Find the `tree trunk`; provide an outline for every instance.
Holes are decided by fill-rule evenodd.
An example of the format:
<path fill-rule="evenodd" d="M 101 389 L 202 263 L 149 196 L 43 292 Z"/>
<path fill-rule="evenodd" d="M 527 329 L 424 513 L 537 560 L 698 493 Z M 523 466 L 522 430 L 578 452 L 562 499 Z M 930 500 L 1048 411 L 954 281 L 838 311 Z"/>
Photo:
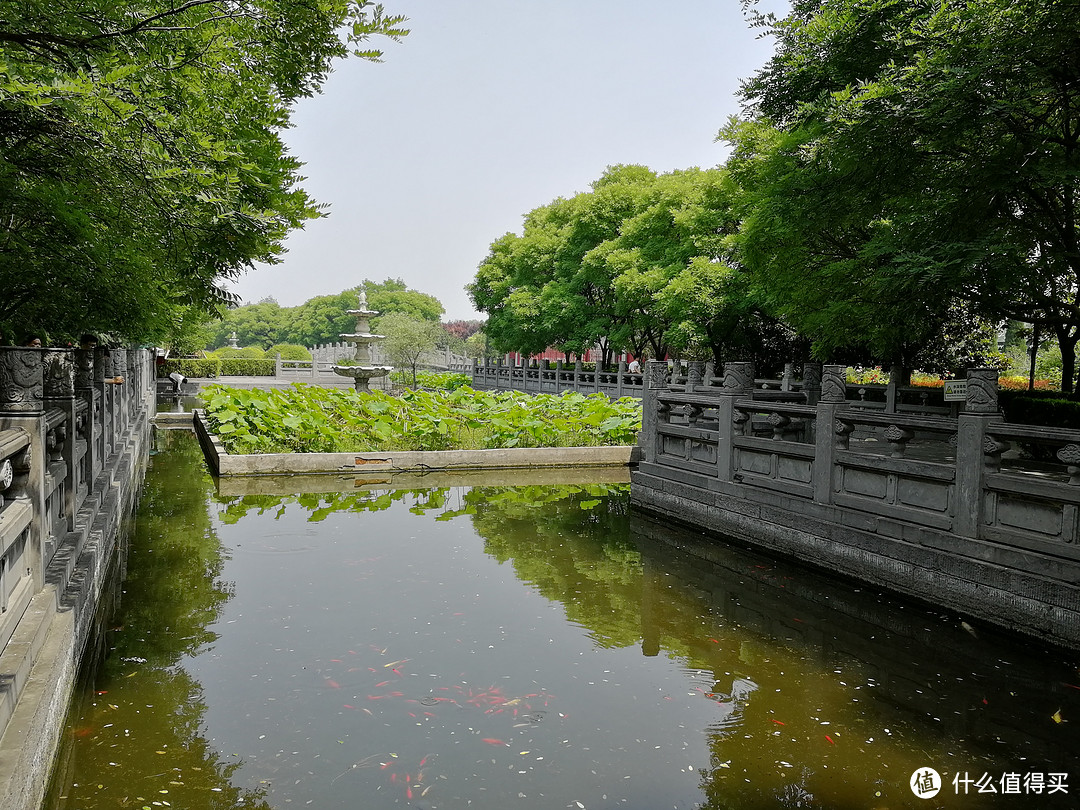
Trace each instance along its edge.
<path fill-rule="evenodd" d="M 1056 329 L 1062 360 L 1062 379 L 1061 386 L 1063 394 L 1072 395 L 1075 391 L 1074 381 L 1076 370 L 1076 348 L 1077 342 L 1080 337 L 1080 329 L 1063 329 Z"/>

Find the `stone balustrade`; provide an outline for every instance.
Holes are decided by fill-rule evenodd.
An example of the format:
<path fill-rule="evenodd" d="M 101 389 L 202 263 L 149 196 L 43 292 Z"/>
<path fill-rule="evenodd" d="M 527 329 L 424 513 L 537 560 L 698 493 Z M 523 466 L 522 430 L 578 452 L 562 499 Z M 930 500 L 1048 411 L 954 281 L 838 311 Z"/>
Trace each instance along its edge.
<path fill-rule="evenodd" d="M 699 385 L 696 373 L 673 385 L 664 363 L 646 366 L 641 442 L 645 459 L 633 475 L 632 500 L 636 505 L 680 520 L 748 540 L 775 551 L 1062 644 L 1080 648 L 1080 431 L 1007 424 L 998 411 L 996 371 L 969 369 L 966 401 L 955 415 L 940 406 L 922 414 L 867 406 L 857 387 L 847 386 L 842 366 L 824 366 L 813 405 L 809 392 L 798 401 L 772 398 L 755 380 L 750 363 L 726 363 L 720 385 Z"/>
<path fill-rule="evenodd" d="M 155 410 L 153 354 L 149 351 L 99 348 L 92 351 L 2 347 L 0 351 L 0 734 L 3 740 L 0 761 L 0 808 L 37 806 L 63 722 L 72 685 L 95 611 L 97 598 L 116 545 L 121 520 L 133 507 L 141 482 L 150 440 L 150 422 Z M 27 692 L 30 681 L 43 685 Z"/>
<path fill-rule="evenodd" d="M 612 398 L 627 396 L 640 398 L 643 385 L 643 374 L 628 372 L 626 362 L 621 362 L 615 371 L 586 370 L 580 360 L 569 366 L 562 361 L 541 361 L 536 368 L 499 359 L 473 360 L 469 370 L 472 376 L 472 387 L 477 390 L 502 390 L 552 394 L 573 391 L 587 394 L 603 393 Z"/>

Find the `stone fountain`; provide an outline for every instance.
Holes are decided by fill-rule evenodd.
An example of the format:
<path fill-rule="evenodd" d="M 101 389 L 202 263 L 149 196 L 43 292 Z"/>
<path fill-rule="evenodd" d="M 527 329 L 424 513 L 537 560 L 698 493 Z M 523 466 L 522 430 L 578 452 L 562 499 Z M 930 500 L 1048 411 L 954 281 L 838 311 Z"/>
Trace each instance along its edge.
<path fill-rule="evenodd" d="M 393 366 L 377 366 L 371 364 L 370 345 L 384 338 L 385 336 L 369 333 L 369 319 L 379 313 L 368 308 L 365 290 L 359 292 L 359 309 L 347 310 L 348 314 L 356 316 L 355 333 L 341 333 L 340 337 L 345 341 L 355 345 L 354 366 L 333 365 L 333 370 L 336 374 L 353 378 L 356 391 L 369 391 L 369 379 L 386 376 L 393 370 Z"/>

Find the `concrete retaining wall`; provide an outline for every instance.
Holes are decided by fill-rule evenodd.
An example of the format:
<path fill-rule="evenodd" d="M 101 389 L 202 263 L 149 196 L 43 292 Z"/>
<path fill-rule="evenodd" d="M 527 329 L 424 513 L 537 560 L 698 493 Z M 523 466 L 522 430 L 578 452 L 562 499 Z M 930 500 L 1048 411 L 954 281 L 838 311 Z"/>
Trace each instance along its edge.
<path fill-rule="evenodd" d="M 764 548 L 1065 646 L 1080 649 L 1080 431 L 1007 424 L 998 412 L 996 371 L 971 370 L 964 410 L 955 417 L 867 408 L 847 399 L 842 367 L 825 366 L 818 401 L 759 398 L 750 364 L 728 363 L 722 387 L 702 390 L 695 385 L 669 386 L 662 364 L 649 364 L 643 407 L 643 459 L 632 476 L 633 505 L 696 526 L 749 541 Z"/>
<path fill-rule="evenodd" d="M 231 455 L 208 429 L 203 412 L 196 411 L 195 430 L 208 461 L 215 473 L 220 476 L 239 476 L 324 473 L 348 473 L 384 475 L 391 472 L 438 470 L 494 469 L 515 469 L 541 467 L 625 467 L 636 459 L 637 447 L 515 448 L 487 450 L 402 451 L 378 453 L 319 453 Z"/>

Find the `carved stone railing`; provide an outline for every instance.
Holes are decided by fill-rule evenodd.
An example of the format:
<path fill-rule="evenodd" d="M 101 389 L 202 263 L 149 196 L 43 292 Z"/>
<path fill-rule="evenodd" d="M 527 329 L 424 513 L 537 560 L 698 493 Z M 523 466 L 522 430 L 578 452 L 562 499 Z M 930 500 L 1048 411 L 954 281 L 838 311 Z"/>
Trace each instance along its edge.
<path fill-rule="evenodd" d="M 633 500 L 642 504 L 681 504 L 690 516 L 716 501 L 730 504 L 732 525 L 742 525 L 747 533 L 759 532 L 760 522 L 739 516 L 775 511 L 786 532 L 798 532 L 807 520 L 820 535 L 845 539 L 861 530 L 862 547 L 844 550 L 841 545 L 815 546 L 808 560 L 827 551 L 836 567 L 938 602 L 977 605 L 984 595 L 973 582 L 984 576 L 1008 583 L 986 609 L 1036 605 L 1014 625 L 1027 631 L 1072 606 L 1073 624 L 1052 627 L 1054 637 L 1080 647 L 1080 431 L 1011 425 L 998 412 L 996 371 L 976 368 L 967 373 L 967 398 L 957 415 L 920 415 L 867 408 L 852 399 L 842 366 L 824 366 L 814 404 L 772 400 L 746 363 L 725 364 L 720 388 L 699 389 L 695 373 L 682 384 L 669 384 L 664 364 L 648 364 L 641 439 L 644 458 L 634 478 Z M 953 588 L 957 594 L 936 594 L 937 570 L 952 567 L 969 579 Z M 1063 580 L 1073 584 L 1063 589 L 1048 583 Z"/>
<path fill-rule="evenodd" d="M 41 631 L 25 630 L 24 619 L 47 623 L 66 600 L 92 586 L 92 577 L 74 574 L 82 561 L 98 559 L 87 551 L 88 545 L 114 543 L 123 505 L 117 501 L 122 495 L 131 503 L 138 486 L 134 471 L 142 465 L 130 457 L 136 447 L 146 451 L 154 408 L 153 356 L 148 350 L 98 349 L 94 351 L 0 347 L 0 735 L 12 716 L 40 646 L 10 643 L 22 637 L 43 638 Z M 79 631 L 90 623 L 91 615 L 80 615 L 72 626 Z"/>
<path fill-rule="evenodd" d="M 602 393 L 614 399 L 626 396 L 641 398 L 644 379 L 642 372 L 629 372 L 627 362 L 621 362 L 616 369 L 610 371 L 585 369 L 581 360 L 569 366 L 561 360 L 554 362 L 542 361 L 535 367 L 518 364 L 508 364 L 503 359 L 490 360 L 475 360 L 469 370 L 472 376 L 472 388 L 479 390 L 510 390 L 531 393 L 557 394 L 569 391 L 584 393 Z"/>

